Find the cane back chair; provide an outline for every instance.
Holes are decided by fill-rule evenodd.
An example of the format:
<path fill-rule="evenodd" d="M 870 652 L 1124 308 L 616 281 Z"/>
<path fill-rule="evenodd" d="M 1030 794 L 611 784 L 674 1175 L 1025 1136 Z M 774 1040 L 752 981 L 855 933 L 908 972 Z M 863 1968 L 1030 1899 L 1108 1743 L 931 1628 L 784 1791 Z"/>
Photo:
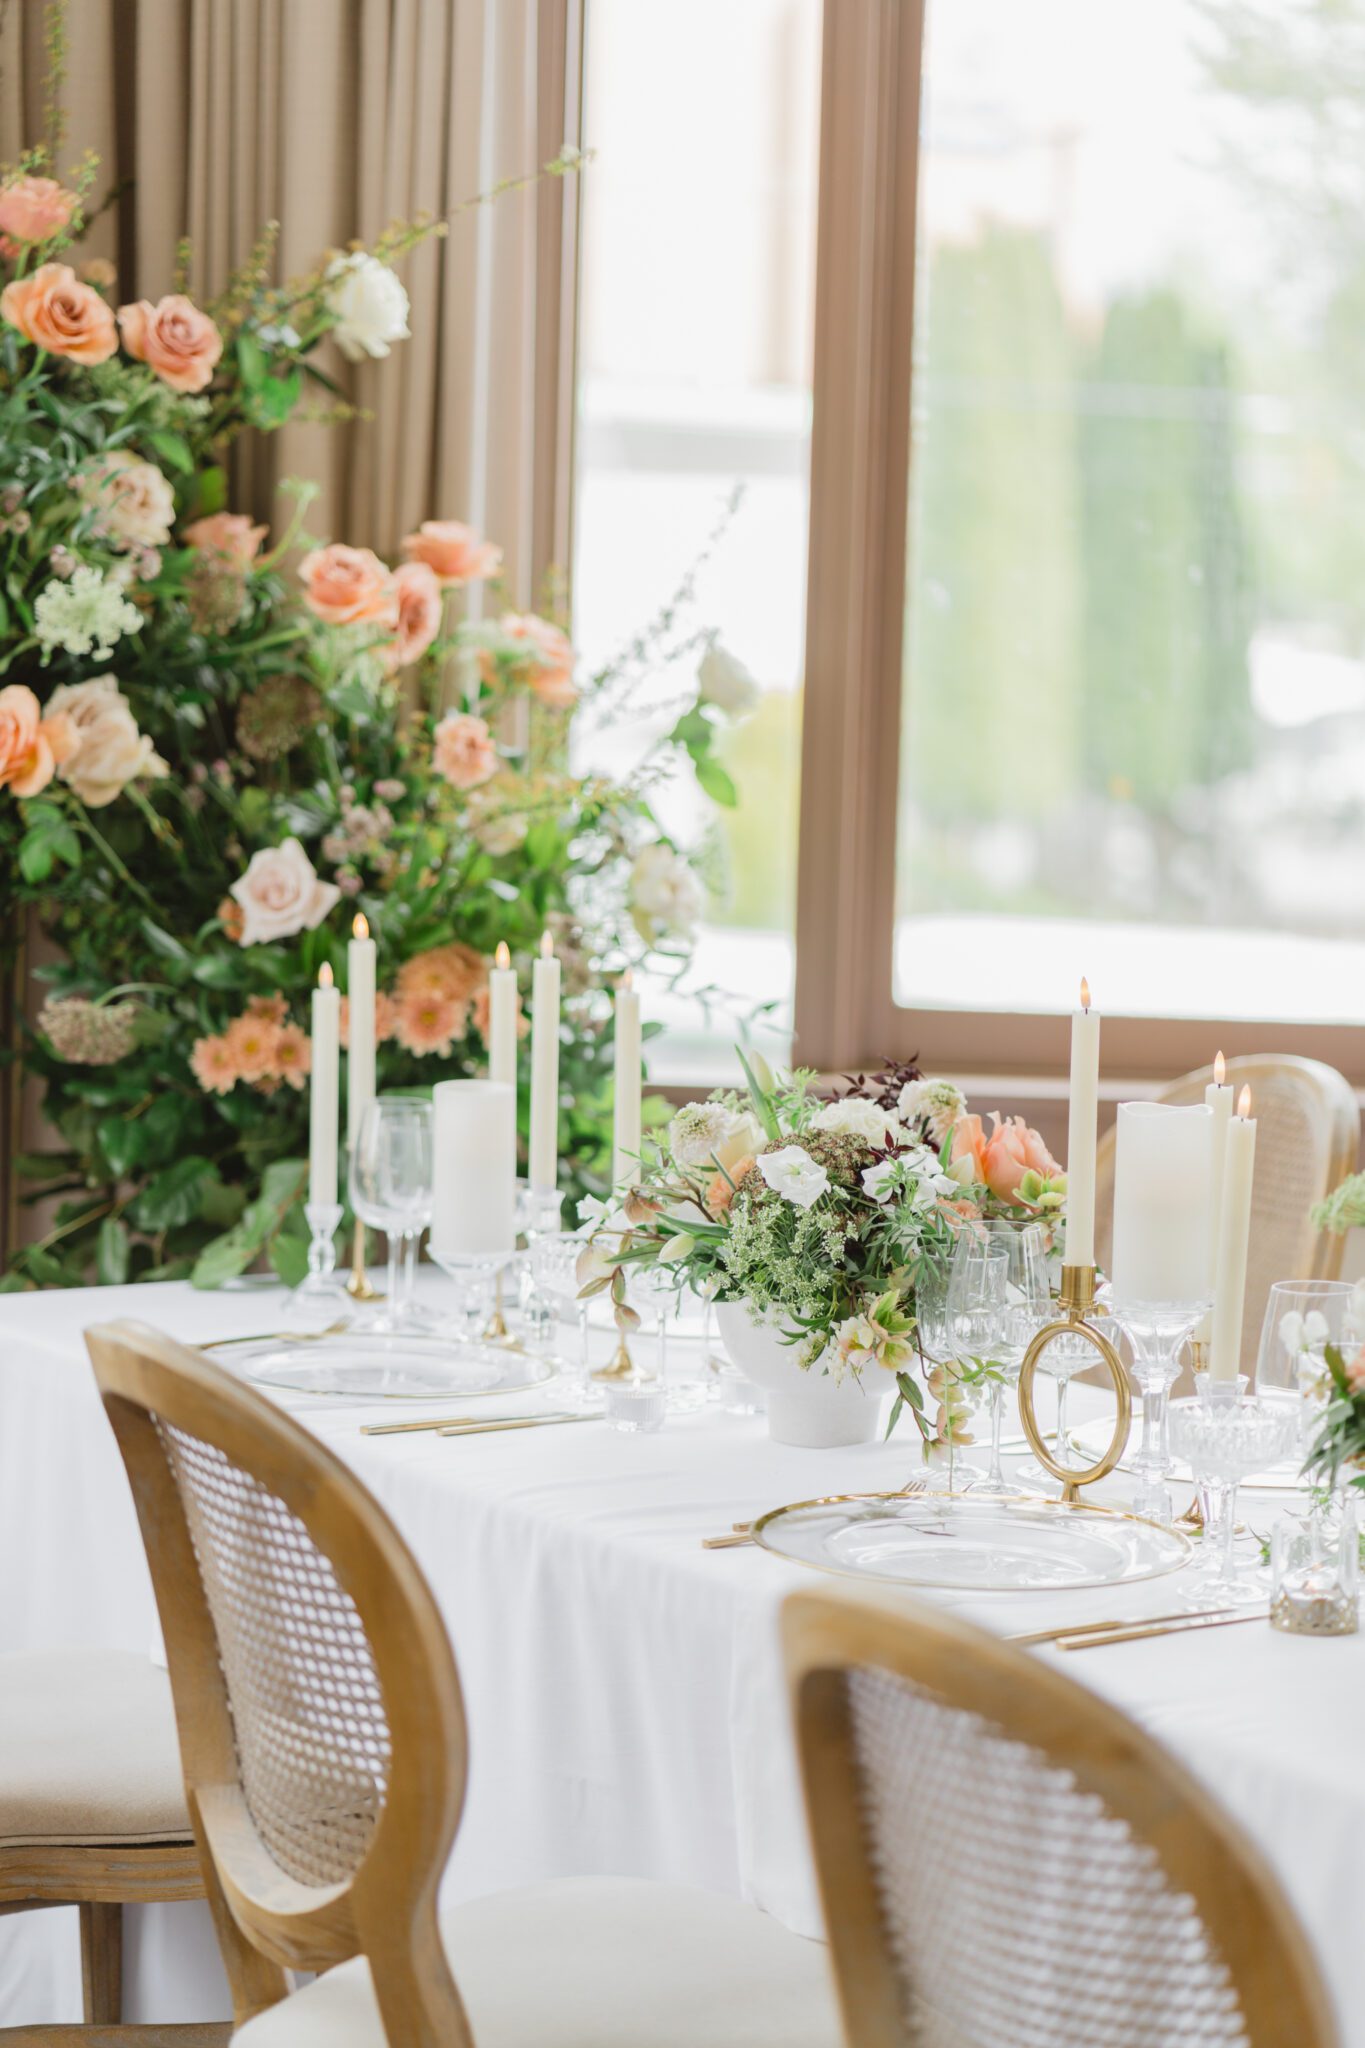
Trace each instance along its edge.
<path fill-rule="evenodd" d="M 1273 1876 L 1245 1837 L 1178 1762 L 1122 1714 L 1042 1660 L 936 1609 L 896 1597 L 798 1593 L 785 1604 L 783 1626 L 808 1812 L 848 2048 L 1222 2048 L 1338 2048 L 1326 1994 L 1303 1935 Z"/>
<path fill-rule="evenodd" d="M 1258 1128 L 1240 1369 L 1254 1376 L 1263 1315 L 1271 1284 L 1281 1278 L 1337 1278 L 1341 1269 L 1345 1239 L 1315 1229 L 1308 1211 L 1356 1167 L 1360 1136 L 1360 1115 L 1352 1087 L 1334 1067 L 1290 1054 L 1233 1058 L 1226 1064 L 1226 1078 L 1237 1094 L 1249 1084 Z M 1097 1164 L 1097 1256 L 1107 1270 L 1111 1263 L 1115 1131 L 1111 1128 L 1100 1143 Z M 1214 1075 L 1211 1066 L 1175 1080 L 1157 1099 L 1172 1104 L 1198 1104 Z"/>
<path fill-rule="evenodd" d="M 838 2033 L 824 1947 L 790 1934 L 753 1908 L 676 1886 L 607 1879 L 567 1880 L 460 1905 L 437 1919 L 437 1887 L 456 1832 L 466 1786 L 466 1722 L 452 1647 L 430 1589 L 391 1521 L 353 1474 L 302 1425 L 212 1361 L 139 1324 L 119 1323 L 86 1332 L 96 1376 L 131 1479 L 165 1634 L 191 1816 L 233 1996 L 240 2048 L 715 2048 L 836 2048 Z M 286 1968 L 323 1973 L 287 1996 Z"/>

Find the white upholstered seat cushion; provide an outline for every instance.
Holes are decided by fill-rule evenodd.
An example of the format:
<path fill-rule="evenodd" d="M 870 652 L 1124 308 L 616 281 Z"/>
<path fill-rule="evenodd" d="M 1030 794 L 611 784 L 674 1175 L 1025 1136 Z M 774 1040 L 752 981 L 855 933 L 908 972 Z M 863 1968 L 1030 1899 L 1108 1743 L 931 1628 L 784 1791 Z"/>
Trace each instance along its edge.
<path fill-rule="evenodd" d="M 187 1840 L 190 1835 L 168 1675 L 145 1655 L 115 1651 L 63 1650 L 0 1656 L 0 1846 L 110 1844 Z"/>
<path fill-rule="evenodd" d="M 478 2048 L 839 2048 L 842 2041 L 825 1948 L 789 1932 L 753 1907 L 700 1891 L 631 1880 L 573 1879 L 461 1904 L 442 1915 L 443 1938 Z M 327 1973 L 235 2032 L 232 2048 L 386 2048 L 367 1961 L 359 1958 Z"/>

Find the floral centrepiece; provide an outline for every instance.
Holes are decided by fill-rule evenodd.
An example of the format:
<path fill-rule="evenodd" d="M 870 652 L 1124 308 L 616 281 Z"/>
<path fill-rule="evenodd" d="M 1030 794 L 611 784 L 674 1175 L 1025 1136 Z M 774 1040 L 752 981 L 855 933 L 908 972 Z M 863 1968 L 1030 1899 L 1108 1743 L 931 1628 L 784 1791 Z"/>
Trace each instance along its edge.
<path fill-rule="evenodd" d="M 6 1286 L 187 1275 L 213 1285 L 267 1252 L 286 1279 L 304 1270 L 309 996 L 325 963 L 344 993 L 351 919 L 362 912 L 378 945 L 379 1086 L 415 1088 L 485 1068 L 491 955 L 504 940 L 526 984 L 542 932 L 549 930 L 565 974 L 560 1146 L 571 1194 L 605 1187 L 610 1161 L 611 985 L 652 951 L 684 962 L 702 897 L 687 855 L 661 831 L 649 794 L 668 759 L 705 769 L 739 686 L 722 677 L 626 780 L 571 771 L 569 721 L 690 648 L 699 663 L 712 636 L 682 631 L 675 602 L 631 644 L 629 666 L 584 676 L 564 620 L 540 616 L 499 585 L 501 550 L 458 518 L 426 520 L 387 555 L 306 529 L 307 490 L 290 530 L 273 532 L 233 495 L 228 456 L 237 438 L 280 428 L 311 394 L 336 417 L 348 414 L 318 353 L 332 339 L 349 360 L 382 358 L 409 334 L 409 302 L 392 264 L 433 224 L 389 230 L 374 250 L 328 255 L 302 280 L 275 286 L 269 237 L 216 297 L 185 276 L 157 302 L 120 293 L 112 266 L 78 258 L 89 172 L 63 182 L 36 152 L 0 183 L 0 867 L 11 953 L 30 915 L 54 942 L 49 994 L 23 1058 L 44 1089 L 48 1149 L 19 1161 L 33 1200 L 55 1200 L 55 1225 L 16 1255 Z"/>
<path fill-rule="evenodd" d="M 753 1318 L 778 1328 L 798 1368 L 842 1378 L 878 1370 L 894 1377 L 899 1397 L 892 1424 L 908 1404 L 928 1450 L 964 1441 L 965 1398 L 955 1375 L 922 1359 L 917 1338 L 916 1293 L 930 1271 L 944 1272 L 961 1231 L 986 1229 L 994 1220 L 1057 1222 L 1065 1206 L 1066 1176 L 1028 1127 L 994 1117 L 992 1135 L 1018 1164 L 988 1180 L 984 1160 L 990 1141 L 956 1087 L 900 1065 L 854 1080 L 832 1101 L 813 1094 L 814 1075 L 774 1076 L 762 1061 L 745 1062 L 746 1092 L 722 1092 L 678 1110 L 661 1142 L 646 1145 L 640 1175 L 613 1212 L 602 1209 L 578 1274 L 584 1296 L 609 1292 L 623 1329 L 635 1323 L 627 1292 L 632 1269 L 661 1266 L 706 1299 L 745 1304 Z M 919 1363 L 937 1414 L 931 1421 L 911 1367 Z"/>

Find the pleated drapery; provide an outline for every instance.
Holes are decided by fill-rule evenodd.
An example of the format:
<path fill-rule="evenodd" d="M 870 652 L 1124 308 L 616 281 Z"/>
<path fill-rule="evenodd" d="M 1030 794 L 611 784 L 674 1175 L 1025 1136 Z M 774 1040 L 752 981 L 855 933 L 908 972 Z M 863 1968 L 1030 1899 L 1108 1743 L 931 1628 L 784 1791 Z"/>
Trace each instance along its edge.
<path fill-rule="evenodd" d="M 157 297 L 170 288 L 180 238 L 192 244 L 192 291 L 209 298 L 247 255 L 267 218 L 280 221 L 279 276 L 310 270 L 319 254 L 423 211 L 441 216 L 502 179 L 523 176 L 577 137 L 563 51 L 570 0 L 70 0 L 64 169 L 88 146 L 102 159 L 96 191 L 120 185 L 119 204 L 96 223 L 82 253 L 106 255 L 119 265 L 119 298 Z M 527 605 L 565 537 L 535 501 L 566 501 L 554 464 L 567 439 L 545 398 L 564 382 L 545 372 L 544 343 L 558 344 L 564 220 L 573 198 L 558 181 L 457 214 L 446 237 L 423 244 L 400 265 L 412 301 L 411 336 L 383 363 L 336 367 L 349 395 L 374 418 L 336 427 L 300 421 L 234 451 L 236 504 L 280 519 L 272 494 L 283 477 L 310 477 L 322 487 L 308 522 L 313 533 L 394 553 L 401 535 L 424 517 L 465 518 L 503 545 L 511 596 Z M 9 161 L 41 137 L 44 7 L 40 0 L 5 0 L 0 18 L 0 160 Z"/>

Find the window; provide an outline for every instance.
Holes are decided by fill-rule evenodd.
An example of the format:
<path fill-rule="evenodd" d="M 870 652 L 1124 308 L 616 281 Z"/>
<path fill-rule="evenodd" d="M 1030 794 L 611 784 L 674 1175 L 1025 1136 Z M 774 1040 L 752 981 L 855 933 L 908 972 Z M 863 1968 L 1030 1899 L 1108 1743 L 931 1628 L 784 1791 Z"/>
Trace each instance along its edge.
<path fill-rule="evenodd" d="M 1365 980 L 1365 380 L 1358 340 L 1365 288 L 1358 94 L 1365 16 L 1269 0 L 929 0 L 919 176 L 909 553 L 896 862 L 895 999 L 916 1012 L 1057 1011 L 1083 968 L 1107 1010 L 1136 1018 L 1283 1019 L 1322 1026 L 1360 1020 Z"/>
<path fill-rule="evenodd" d="M 710 889 L 696 957 L 683 989 L 654 986 L 647 1007 L 669 1027 L 653 1061 L 672 1080 L 729 1076 L 735 1024 L 764 1002 L 779 1005 L 756 1042 L 785 1053 L 790 1027 L 807 522 L 810 377 L 821 10 L 818 0 L 691 0 L 687 6 L 589 0 L 586 23 L 584 140 L 596 153 L 583 189 L 573 590 L 576 640 L 589 666 L 607 661 L 663 605 L 719 527 L 719 537 L 700 573 L 690 624 L 712 626 L 763 686 L 759 709 L 727 735 L 723 758 L 742 794 L 738 811 L 721 813 L 681 777 L 658 794 L 665 824 L 687 844 L 704 843 Z M 581 734 L 582 759 L 616 771 L 634 764 L 661 728 L 637 714 Z M 681 697 L 695 682 L 696 647 L 664 668 Z M 727 996 L 708 1010 L 683 991 L 710 986 Z"/>

